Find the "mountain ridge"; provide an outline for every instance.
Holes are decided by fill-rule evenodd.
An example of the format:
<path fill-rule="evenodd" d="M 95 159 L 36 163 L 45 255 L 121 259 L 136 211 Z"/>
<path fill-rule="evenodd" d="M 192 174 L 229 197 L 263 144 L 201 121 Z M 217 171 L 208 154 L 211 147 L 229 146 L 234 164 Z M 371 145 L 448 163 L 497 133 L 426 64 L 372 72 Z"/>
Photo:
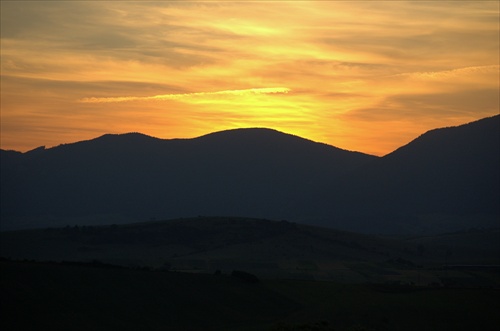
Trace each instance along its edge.
<path fill-rule="evenodd" d="M 217 131 L 190 138 L 160 138 L 138 132 L 114 133 L 107 133 L 97 137 L 80 141 L 60 144 L 52 147 L 40 146 L 25 152 L 10 150 L 0 149 L 0 151 L 7 152 L 14 152 L 24 154 L 30 154 L 34 152 L 48 151 L 60 148 L 77 145 L 99 142 L 118 142 L 127 139 L 131 142 L 146 141 L 154 141 L 158 143 L 186 141 L 193 141 L 191 142 L 201 141 L 222 142 L 236 138 L 241 142 L 241 138 L 251 138 L 251 140 L 256 140 L 260 142 L 264 139 L 281 136 L 281 138 L 296 139 L 294 140 L 315 144 L 319 146 L 326 146 L 340 151 L 351 152 L 363 155 L 368 155 L 373 157 L 377 156 L 357 151 L 344 149 L 325 143 L 316 141 L 296 135 L 269 128 L 261 127 L 249 127 L 247 128 L 240 128 Z"/>
<path fill-rule="evenodd" d="M 465 133 L 470 134 L 479 134 L 482 132 L 488 132 L 500 137 L 500 132 L 493 129 L 499 129 L 500 123 L 500 115 L 496 115 L 489 117 L 483 118 L 476 121 L 469 122 L 461 125 L 439 128 L 430 130 L 422 134 L 407 144 L 400 147 L 382 158 L 390 158 L 397 154 L 404 153 L 410 147 L 415 147 L 416 144 L 420 145 L 432 139 L 440 138 L 445 132 L 450 132 L 450 130 L 456 130 L 455 140 L 460 135 Z M 485 130 L 484 126 L 489 127 Z"/>
<path fill-rule="evenodd" d="M 458 230 L 468 227 L 497 225 L 491 220 L 499 215 L 497 198 L 499 194 L 498 168 L 499 164 L 499 115 L 455 127 L 431 130 L 386 156 L 380 157 L 348 151 L 271 129 L 257 128 L 227 130 L 189 139 L 161 139 L 137 133 L 103 135 L 94 139 L 21 153 L 1 151 L 2 228 L 39 226 L 86 223 L 125 223 L 155 218 L 167 219 L 200 215 L 253 217 L 286 220 L 363 232 L 405 232 Z M 472 216 L 487 213 L 487 218 Z"/>

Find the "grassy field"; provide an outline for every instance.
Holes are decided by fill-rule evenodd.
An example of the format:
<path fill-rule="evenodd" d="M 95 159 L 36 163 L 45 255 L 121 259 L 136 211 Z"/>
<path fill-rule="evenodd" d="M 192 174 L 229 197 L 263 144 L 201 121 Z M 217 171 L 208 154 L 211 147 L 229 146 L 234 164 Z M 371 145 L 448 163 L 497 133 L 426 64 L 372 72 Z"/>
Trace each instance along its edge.
<path fill-rule="evenodd" d="M 413 283 L 419 285 L 443 283 L 443 278 L 454 278 L 455 282 L 483 287 L 500 286 L 500 278 L 497 271 L 496 275 L 468 270 L 443 271 L 443 264 L 477 265 L 500 265 L 500 246 L 498 242 L 499 230 L 480 231 L 419 238 L 384 238 L 296 224 L 288 222 L 226 217 L 198 218 L 151 222 L 116 226 L 86 226 L 31 230 L 0 233 L 0 255 L 12 259 L 46 261 L 96 261 L 129 267 L 146 267 L 176 271 L 213 274 L 217 270 L 228 273 L 235 269 L 246 270 L 264 278 L 315 280 L 324 280 L 348 283 Z"/>
<path fill-rule="evenodd" d="M 435 288 L 373 284 L 341 284 L 336 282 L 287 280 L 261 280 L 257 283 L 251 283 L 224 273 L 219 275 L 150 271 L 113 267 L 100 264 L 66 264 L 1 261 L 1 330 L 16 330 L 235 330 L 247 331 L 256 330 L 335 330 L 339 331 L 372 330 L 497 330 L 500 325 L 500 291 L 495 289 Z"/>

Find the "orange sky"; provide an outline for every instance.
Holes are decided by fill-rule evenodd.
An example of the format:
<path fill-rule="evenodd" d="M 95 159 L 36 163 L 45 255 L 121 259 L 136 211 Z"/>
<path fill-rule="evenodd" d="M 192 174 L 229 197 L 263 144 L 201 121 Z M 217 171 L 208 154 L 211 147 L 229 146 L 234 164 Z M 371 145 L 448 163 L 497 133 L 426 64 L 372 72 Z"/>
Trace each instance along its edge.
<path fill-rule="evenodd" d="M 246 127 L 267 127 L 347 149 L 383 156 L 430 129 L 461 124 L 499 113 L 499 1 L 493 1 L 229 1 L 179 1 L 61 1 L 1 2 L 1 148 L 25 151 L 41 145 L 52 146 L 96 137 L 105 133 L 140 132 L 160 138 L 186 138 L 226 129 Z"/>

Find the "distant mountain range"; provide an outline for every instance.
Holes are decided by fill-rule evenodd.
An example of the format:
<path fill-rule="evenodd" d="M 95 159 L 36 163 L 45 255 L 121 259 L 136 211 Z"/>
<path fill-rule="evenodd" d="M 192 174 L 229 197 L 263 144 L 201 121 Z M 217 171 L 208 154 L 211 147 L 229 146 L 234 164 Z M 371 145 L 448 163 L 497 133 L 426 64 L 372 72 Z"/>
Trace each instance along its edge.
<path fill-rule="evenodd" d="M 344 150 L 269 129 L 241 129 L 219 132 L 192 139 L 158 139 L 141 134 L 105 135 L 95 139 L 46 149 L 42 147 L 25 153 L 1 150 L 1 230 L 51 226 L 125 223 L 150 220 L 198 216 L 240 216 L 285 220 L 369 233 L 433 233 L 471 228 L 499 226 L 500 208 L 500 115 L 460 126 L 430 131 L 383 158 Z"/>

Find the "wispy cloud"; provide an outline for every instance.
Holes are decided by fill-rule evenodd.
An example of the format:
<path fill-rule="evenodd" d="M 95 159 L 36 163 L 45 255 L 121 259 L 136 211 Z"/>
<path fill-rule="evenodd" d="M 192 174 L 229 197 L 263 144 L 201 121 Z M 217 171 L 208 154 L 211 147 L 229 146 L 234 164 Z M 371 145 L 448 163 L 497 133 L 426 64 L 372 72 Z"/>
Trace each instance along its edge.
<path fill-rule="evenodd" d="M 406 77 L 425 80 L 432 79 L 454 79 L 460 77 L 474 75 L 494 74 L 498 74 L 500 70 L 500 65 L 487 65 L 485 66 L 475 66 L 459 68 L 449 70 L 426 72 L 420 72 L 404 73 L 396 75 L 397 76 Z"/>
<path fill-rule="evenodd" d="M 170 94 L 140 97 L 131 96 L 115 97 L 95 97 L 83 98 L 77 101 L 79 102 L 84 103 L 109 103 L 116 102 L 139 101 L 169 100 L 175 100 L 187 98 L 211 96 L 228 95 L 236 96 L 243 95 L 270 94 L 282 94 L 290 92 L 290 88 L 280 87 L 275 87 L 271 88 L 258 88 L 234 90 L 227 90 L 212 92 L 196 92 L 192 93 Z"/>

